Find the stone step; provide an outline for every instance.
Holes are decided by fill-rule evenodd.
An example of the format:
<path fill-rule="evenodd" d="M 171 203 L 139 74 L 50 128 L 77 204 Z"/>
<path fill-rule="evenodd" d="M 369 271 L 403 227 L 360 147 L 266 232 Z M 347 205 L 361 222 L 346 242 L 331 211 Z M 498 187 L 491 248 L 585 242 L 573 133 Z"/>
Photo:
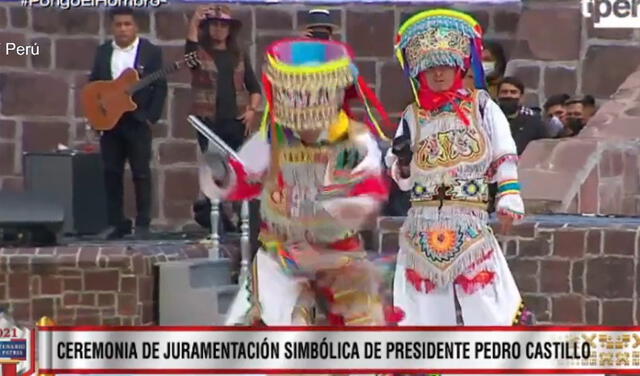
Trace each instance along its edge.
<path fill-rule="evenodd" d="M 221 325 L 224 321 L 224 314 L 228 309 L 238 288 L 231 280 L 231 264 L 229 259 L 223 258 L 217 260 L 201 259 L 196 259 L 165 262 L 159 265 L 160 281 L 159 291 L 160 325 Z"/>
<path fill-rule="evenodd" d="M 189 266 L 189 274 L 190 286 L 194 288 L 207 288 L 217 286 L 223 286 L 231 283 L 231 262 L 227 257 L 215 260 L 203 260 Z"/>

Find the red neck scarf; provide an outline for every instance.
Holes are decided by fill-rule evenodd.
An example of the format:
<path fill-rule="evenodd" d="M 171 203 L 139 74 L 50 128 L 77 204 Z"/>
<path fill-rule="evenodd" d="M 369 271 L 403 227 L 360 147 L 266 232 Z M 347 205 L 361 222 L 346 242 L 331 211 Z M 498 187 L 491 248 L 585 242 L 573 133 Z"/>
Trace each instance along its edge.
<path fill-rule="evenodd" d="M 433 111 L 438 109 L 448 104 L 451 104 L 460 118 L 467 126 L 470 125 L 470 120 L 457 103 L 456 99 L 464 99 L 468 97 L 468 94 L 459 93 L 463 86 L 463 70 L 457 69 L 453 85 L 448 90 L 440 92 L 435 92 L 430 89 L 427 81 L 426 72 L 421 72 L 418 77 L 420 86 L 418 97 L 420 106 L 426 110 Z"/>

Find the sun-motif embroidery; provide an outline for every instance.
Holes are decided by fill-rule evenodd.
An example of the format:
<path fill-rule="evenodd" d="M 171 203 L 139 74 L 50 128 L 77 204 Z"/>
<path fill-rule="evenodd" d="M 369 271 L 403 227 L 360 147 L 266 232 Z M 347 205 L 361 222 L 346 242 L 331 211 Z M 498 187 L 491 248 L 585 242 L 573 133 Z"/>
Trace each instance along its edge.
<path fill-rule="evenodd" d="M 421 250 L 425 257 L 436 264 L 443 265 L 447 265 L 455 259 L 462 250 L 465 239 L 464 233 L 455 229 L 444 229 L 431 229 L 419 232 L 414 238 L 417 248 Z"/>
<path fill-rule="evenodd" d="M 462 191 L 467 195 L 471 197 L 473 197 L 477 195 L 480 190 L 479 186 L 475 181 L 471 180 L 462 186 Z"/>
<path fill-rule="evenodd" d="M 476 244 L 484 239 L 484 234 L 481 229 L 462 225 L 455 225 L 448 227 L 428 227 L 423 230 L 412 233 L 407 233 L 407 237 L 411 242 L 414 247 L 415 252 L 421 254 L 429 263 L 432 266 L 443 272 L 449 269 L 452 265 L 456 264 L 461 256 L 467 251 L 473 248 Z"/>
<path fill-rule="evenodd" d="M 439 254 L 445 254 L 451 250 L 456 244 L 457 237 L 455 231 L 446 229 L 440 230 L 434 230 L 427 233 L 427 237 L 429 246 L 433 251 Z"/>
<path fill-rule="evenodd" d="M 413 188 L 413 190 L 412 192 L 414 197 L 420 197 L 425 193 L 426 189 L 423 185 L 416 183 Z"/>

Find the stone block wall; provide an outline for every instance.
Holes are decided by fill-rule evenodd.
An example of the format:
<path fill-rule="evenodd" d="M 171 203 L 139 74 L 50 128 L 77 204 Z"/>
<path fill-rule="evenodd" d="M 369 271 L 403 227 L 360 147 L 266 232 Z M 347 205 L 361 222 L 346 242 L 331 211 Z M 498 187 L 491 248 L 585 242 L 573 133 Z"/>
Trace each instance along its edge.
<path fill-rule="evenodd" d="M 637 47 L 640 33 L 633 29 L 595 29 L 591 19 L 583 18 L 575 2 L 557 2 L 552 5 L 550 1 L 539 0 L 527 2 L 528 9 L 508 16 L 513 18 L 510 24 L 515 24 L 515 38 L 510 49 L 510 62 L 507 72 L 522 79 L 529 93 L 529 105 L 542 105 L 547 97 L 554 94 L 565 93 L 571 95 L 579 93 L 594 95 L 600 101 L 607 99 L 640 63 L 640 51 Z"/>
<path fill-rule="evenodd" d="M 514 227 L 508 235 L 498 235 L 500 243 L 526 304 L 535 312 L 538 322 L 542 324 L 639 325 L 640 321 L 638 294 L 640 290 L 640 270 L 636 261 L 640 255 L 640 219 L 587 218 L 576 216 L 539 216 Z M 156 323 L 157 297 L 157 263 L 171 260 L 207 257 L 208 250 L 204 244 L 178 241 L 161 243 L 96 245 L 90 244 L 43 248 L 0 248 L 0 307 L 8 308 L 17 321 L 31 325 L 42 316 L 51 316 L 61 325 L 147 325 Z M 398 230 L 404 218 L 380 217 L 378 222 L 373 249 L 384 255 L 396 254 L 398 245 Z"/>
<path fill-rule="evenodd" d="M 43 316 L 49 316 L 61 325 L 147 325 L 156 323 L 157 296 L 156 285 L 157 273 L 153 267 L 159 262 L 189 258 L 207 257 L 208 250 L 201 244 L 149 244 L 145 246 L 132 246 L 121 243 L 116 245 L 70 245 L 61 247 L 33 248 L 0 248 L 0 306 L 7 309 L 18 322 L 30 326 Z"/>
<path fill-rule="evenodd" d="M 602 325 L 638 325 L 640 321 L 640 311 L 638 305 L 638 294 L 640 286 L 640 271 L 637 265 L 639 236 L 638 221 L 628 222 L 599 219 L 592 220 L 578 217 L 539 217 L 514 227 L 508 236 L 498 235 L 501 246 L 526 304 L 534 311 L 539 324 Z M 397 253 L 398 230 L 404 218 L 379 218 L 378 249 L 380 253 Z"/>
<path fill-rule="evenodd" d="M 78 99 L 97 46 L 108 37 L 108 19 L 103 11 L 88 9 L 65 11 L 23 8 L 15 3 L 3 3 L 0 7 L 0 43 L 13 42 L 39 43 L 40 56 L 12 56 L 0 58 L 0 190 L 19 190 L 23 187 L 21 157 L 22 152 L 51 150 L 59 143 L 77 146 L 90 142 Z M 581 15 L 577 2 L 532 0 L 521 7 L 466 3 L 459 6 L 475 15 L 485 29 L 487 37 L 503 43 L 512 61 L 507 69 L 527 82 L 528 104 L 540 104 L 548 95 L 564 91 L 591 93 L 601 99 L 607 98 L 636 66 L 640 57 L 637 31 L 594 30 Z M 154 193 L 154 225 L 179 229 L 191 221 L 191 203 L 198 194 L 196 171 L 196 146 L 194 132 L 185 121 L 189 94 L 188 73 L 183 71 L 171 76 L 168 98 L 161 122 L 154 127 L 153 165 Z M 360 71 L 374 88 L 395 119 L 412 98 L 407 82 L 392 55 L 394 33 L 402 19 L 425 7 L 405 6 L 362 5 L 355 7 L 338 7 L 341 28 L 340 37 L 354 47 Z M 257 71 L 261 70 L 261 58 L 267 45 L 277 39 L 293 35 L 300 25 L 305 6 L 289 5 L 244 5 L 235 7 L 235 15 L 244 22 L 243 38 Z M 141 33 L 163 47 L 166 62 L 181 58 L 187 21 L 192 11 L 192 6 L 173 4 L 139 15 Z M 127 174 L 126 196 L 127 212 L 133 213 L 132 187 Z"/>

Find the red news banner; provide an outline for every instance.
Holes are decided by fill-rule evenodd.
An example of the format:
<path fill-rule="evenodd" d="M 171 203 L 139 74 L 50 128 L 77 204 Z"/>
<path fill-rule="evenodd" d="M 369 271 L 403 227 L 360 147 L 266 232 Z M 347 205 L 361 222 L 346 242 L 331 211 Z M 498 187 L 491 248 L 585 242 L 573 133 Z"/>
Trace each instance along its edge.
<path fill-rule="evenodd" d="M 324 374 L 329 373 L 369 374 L 373 373 L 530 374 L 553 373 L 571 374 L 640 373 L 640 327 L 354 327 L 340 328 L 318 327 L 278 327 L 260 328 L 238 327 L 57 327 L 38 327 L 37 333 L 16 327 L 0 339 L 0 362 L 4 362 L 2 376 L 6 376 L 4 365 L 10 364 L 19 369 L 18 374 L 151 374 Z M 18 353 L 3 352 L 12 341 L 22 341 Z"/>

